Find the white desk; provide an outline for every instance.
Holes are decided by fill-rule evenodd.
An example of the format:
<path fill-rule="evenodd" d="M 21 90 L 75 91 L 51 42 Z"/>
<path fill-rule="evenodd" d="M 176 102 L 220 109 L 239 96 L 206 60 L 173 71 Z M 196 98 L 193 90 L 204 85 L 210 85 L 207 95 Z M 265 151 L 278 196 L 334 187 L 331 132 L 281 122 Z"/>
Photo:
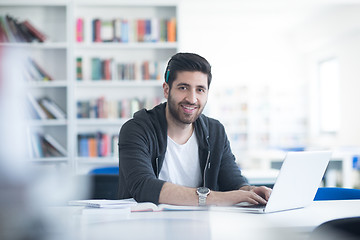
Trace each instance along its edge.
<path fill-rule="evenodd" d="M 317 226 L 326 221 L 339 218 L 356 216 L 360 216 L 360 200 L 346 200 L 344 201 L 321 201 L 315 202 L 310 206 L 303 209 L 266 214 L 252 214 L 236 212 L 221 211 L 221 209 L 211 209 L 208 211 L 178 211 L 156 212 L 139 212 L 131 213 L 127 211 L 117 214 L 111 214 L 111 208 L 108 213 L 81 215 L 78 207 L 71 208 L 73 216 L 72 229 L 75 239 L 93 240 L 112 239 L 154 239 L 159 240 L 172 239 L 183 239 L 187 240 L 196 239 L 210 239 L 214 240 L 221 239 L 302 239 L 306 239 L 307 235 Z"/>

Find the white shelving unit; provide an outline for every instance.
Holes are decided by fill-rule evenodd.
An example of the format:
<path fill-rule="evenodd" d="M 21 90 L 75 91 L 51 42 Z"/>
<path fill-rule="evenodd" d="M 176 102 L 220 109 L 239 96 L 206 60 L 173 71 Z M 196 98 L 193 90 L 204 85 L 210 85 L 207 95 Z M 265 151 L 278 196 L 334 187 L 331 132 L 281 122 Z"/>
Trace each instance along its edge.
<path fill-rule="evenodd" d="M 95 99 L 102 97 L 109 101 L 121 101 L 124 99 L 141 98 L 162 98 L 162 78 L 159 80 L 130 79 L 126 80 L 120 80 L 116 79 L 95 81 L 91 80 L 91 58 L 112 59 L 116 62 L 127 62 L 158 61 L 164 63 L 163 69 L 165 69 L 165 64 L 170 57 L 177 52 L 178 44 L 175 42 L 94 42 L 92 38 L 93 34 L 92 29 L 92 20 L 98 19 L 111 21 L 118 18 L 125 19 L 131 21 L 139 19 L 166 18 L 177 18 L 177 5 L 176 1 L 154 1 L 150 3 L 147 1 L 107 1 L 99 3 L 98 1 L 76 1 L 74 5 L 74 23 L 77 18 L 82 18 L 84 23 L 84 38 L 83 42 L 75 42 L 74 47 L 74 66 L 76 57 L 81 57 L 83 65 L 83 80 L 77 81 L 73 78 L 75 82 L 74 86 L 75 98 L 72 102 Z M 79 148 L 80 141 L 76 140 L 79 134 L 93 133 L 100 132 L 107 134 L 111 137 L 118 135 L 121 125 L 128 120 L 130 116 L 113 118 L 83 118 L 75 120 L 74 131 L 71 137 L 77 143 L 76 148 Z M 118 166 L 117 152 L 101 157 L 93 157 L 81 156 L 77 150 L 74 158 L 76 165 L 76 169 L 77 173 L 86 173 L 92 168 L 99 166 Z M 147 108 L 155 106 L 150 104 Z"/>
<path fill-rule="evenodd" d="M 35 158 L 31 160 L 39 165 L 69 167 L 77 174 L 87 173 L 92 168 L 119 164 L 116 156 L 109 154 L 103 157 L 80 157 L 78 135 L 99 132 L 107 133 L 110 137 L 118 134 L 121 126 L 130 117 L 94 118 L 78 118 L 78 101 L 95 99 L 102 97 L 109 100 L 119 101 L 123 99 L 142 98 L 155 98 L 162 99 L 162 80 L 129 79 L 125 81 L 113 79 L 109 81 L 102 80 L 98 81 L 91 80 L 91 70 L 90 59 L 95 57 L 102 58 L 111 58 L 119 62 L 128 62 L 155 61 L 164 64 L 163 68 L 170 57 L 178 51 L 178 42 L 175 42 L 92 42 L 92 20 L 96 18 L 106 20 L 118 18 L 133 20 L 158 18 L 163 19 L 178 18 L 178 12 L 177 1 L 124 1 L 108 0 L 104 1 L 60 0 L 47 1 L 43 0 L 2 0 L 0 4 L 0 16 L 8 14 L 19 20 L 28 20 L 49 38 L 44 43 L 0 43 L 0 47 L 19 48 L 38 62 L 55 80 L 47 82 L 30 82 L 28 86 L 29 91 L 36 98 L 48 96 L 67 112 L 67 119 L 37 120 L 30 120 L 31 129 L 40 131 L 52 135 L 67 151 L 67 157 Z M 76 22 L 78 18 L 84 18 L 84 40 L 80 43 L 75 38 Z M 76 57 L 81 57 L 83 61 L 83 79 L 79 82 L 76 75 Z"/>
<path fill-rule="evenodd" d="M 266 84 L 239 83 L 230 87 L 221 87 L 214 89 L 214 99 L 219 100 L 211 103 L 210 114 L 211 116 L 220 120 L 225 126 L 231 146 L 233 152 L 237 159 L 238 164 L 243 168 L 252 168 L 255 164 L 254 160 L 251 156 L 252 152 L 269 150 L 292 149 L 303 147 L 306 145 L 306 132 L 307 128 L 306 117 L 306 103 L 303 97 L 306 92 L 304 86 L 295 86 L 286 88 L 281 88 Z"/>
<path fill-rule="evenodd" d="M 28 83 L 28 91 L 36 98 L 44 97 L 46 96 L 50 98 L 69 114 L 71 114 L 71 108 L 68 100 L 70 79 L 69 64 L 69 59 L 71 58 L 70 41 L 70 34 L 67 33 L 70 26 L 70 18 L 69 13 L 70 5 L 68 1 L 30 1 L 32 2 L 16 0 L 10 1 L 5 0 L 0 2 L 0 15 L 4 16 L 8 15 L 20 21 L 29 20 L 31 24 L 47 36 L 47 40 L 43 43 L 39 42 L 25 43 L 16 42 L 0 43 L 1 48 L 11 48 L 19 50 L 23 53 L 22 58 L 31 57 L 53 77 L 53 81 L 36 81 Z M 30 132 L 38 131 L 50 135 L 55 139 L 66 149 L 68 150 L 70 142 L 68 138 L 69 123 L 68 119 L 53 119 L 49 120 L 29 120 Z M 55 157 L 33 158 L 30 160 L 36 163 L 53 163 L 57 166 L 70 166 L 71 152 L 67 151 L 67 155 L 62 157 Z"/>

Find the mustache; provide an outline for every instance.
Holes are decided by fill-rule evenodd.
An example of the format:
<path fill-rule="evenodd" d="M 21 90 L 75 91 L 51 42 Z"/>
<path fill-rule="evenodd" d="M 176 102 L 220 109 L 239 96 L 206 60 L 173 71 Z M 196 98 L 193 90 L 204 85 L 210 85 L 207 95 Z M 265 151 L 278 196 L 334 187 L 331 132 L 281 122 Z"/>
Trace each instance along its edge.
<path fill-rule="evenodd" d="M 200 105 L 195 103 L 191 103 L 187 101 L 183 101 L 178 104 L 185 105 L 194 106 L 199 107 Z"/>

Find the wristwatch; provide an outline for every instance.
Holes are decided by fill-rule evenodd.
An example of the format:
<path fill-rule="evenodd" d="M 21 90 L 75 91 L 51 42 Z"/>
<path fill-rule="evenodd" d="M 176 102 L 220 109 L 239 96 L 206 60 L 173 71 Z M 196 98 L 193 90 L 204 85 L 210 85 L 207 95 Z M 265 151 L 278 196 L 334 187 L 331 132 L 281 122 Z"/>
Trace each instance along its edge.
<path fill-rule="evenodd" d="M 198 189 L 197 187 L 196 193 L 198 194 L 199 198 L 199 206 L 206 206 L 206 199 L 207 197 L 210 193 L 210 189 L 206 187 L 199 187 Z"/>

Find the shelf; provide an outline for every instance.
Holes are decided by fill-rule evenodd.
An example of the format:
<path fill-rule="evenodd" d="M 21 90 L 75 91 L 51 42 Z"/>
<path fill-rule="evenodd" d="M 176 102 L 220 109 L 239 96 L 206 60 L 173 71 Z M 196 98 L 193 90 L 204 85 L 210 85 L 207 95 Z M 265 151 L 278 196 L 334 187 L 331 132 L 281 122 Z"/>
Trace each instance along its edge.
<path fill-rule="evenodd" d="M 77 119 L 77 123 L 78 125 L 89 126 L 93 126 L 110 125 L 115 125 L 120 126 L 125 123 L 128 119 Z"/>
<path fill-rule="evenodd" d="M 143 42 L 125 43 L 113 42 L 109 42 L 107 43 L 78 43 L 74 46 L 79 50 L 86 50 L 97 49 L 95 50 L 102 49 L 104 50 L 111 49 L 109 50 L 127 49 L 175 49 L 178 47 L 178 43 L 174 42 Z"/>
<path fill-rule="evenodd" d="M 30 120 L 28 121 L 29 125 L 33 127 L 46 126 L 66 126 L 68 122 L 65 118 L 65 120 L 61 119 L 62 120 L 56 119 L 50 119 L 48 120 Z"/>
<path fill-rule="evenodd" d="M 0 47 L 22 48 L 37 49 L 67 49 L 68 45 L 67 43 L 61 42 L 49 42 L 39 43 L 41 42 L 24 43 L 20 42 L 14 43 L 1 42 L 0 45 Z"/>
<path fill-rule="evenodd" d="M 89 164 L 118 164 L 118 162 L 117 157 L 113 156 L 114 157 L 77 157 L 76 159 L 78 163 Z"/>
<path fill-rule="evenodd" d="M 38 81 L 28 82 L 26 85 L 26 87 L 31 88 L 54 88 L 63 87 L 67 87 L 67 81 L 65 80 L 53 80 L 51 81 Z"/>
<path fill-rule="evenodd" d="M 77 87 L 82 88 L 97 88 L 102 87 L 100 88 L 107 87 L 113 88 L 116 87 L 131 87 L 138 88 L 157 87 L 161 87 L 163 83 L 162 81 L 158 80 L 140 80 L 142 81 L 134 80 L 127 80 L 129 81 L 123 80 L 102 80 L 98 81 L 94 80 L 84 80 L 76 83 Z"/>
<path fill-rule="evenodd" d="M 3 0 L 0 2 L 0 6 L 15 6 L 26 7 L 30 5 L 33 6 L 62 6 L 66 5 L 69 1 L 70 0 L 50 0 L 52 1 L 46 0 L 31 0 L 31 4 L 29 4 L 29 0 Z"/>
<path fill-rule="evenodd" d="M 135 7 L 172 7 L 176 6 L 177 2 L 176 0 L 158 0 L 154 2 L 155 1 L 141 0 L 131 1 L 119 0 L 113 1 L 115 0 L 103 0 L 99 2 L 100 1 L 94 0 L 77 0 L 76 3 L 77 7 Z"/>
<path fill-rule="evenodd" d="M 68 158 L 66 157 L 50 157 L 48 158 L 33 158 L 32 157 L 31 162 L 36 163 L 54 163 L 58 162 L 56 163 L 68 162 Z"/>
<path fill-rule="evenodd" d="M 114 139 L 119 133 L 119 128 L 130 118 L 117 118 L 77 119 L 79 101 L 91 101 L 103 98 L 109 105 L 104 104 L 102 110 L 106 111 L 106 106 L 118 106 L 117 111 L 122 114 L 107 115 L 112 117 L 121 116 L 131 116 L 135 110 L 138 103 L 138 109 L 145 107 L 150 109 L 163 98 L 162 84 L 164 80 L 139 80 L 145 78 L 159 78 L 163 76 L 164 66 L 170 57 L 178 51 L 179 43 L 175 42 L 177 38 L 152 38 L 154 42 L 136 42 L 138 38 L 129 38 L 129 42 L 92 42 L 92 20 L 98 18 L 102 20 L 126 19 L 130 21 L 144 19 L 172 20 L 177 18 L 178 0 L 159 0 L 154 2 L 145 0 L 106 0 L 102 1 L 84 0 L 0 0 L 0 14 L 4 16 L 8 15 L 20 21 L 28 20 L 35 28 L 48 38 L 43 42 L 0 42 L 0 49 L 12 49 L 30 57 L 32 61 L 28 61 L 35 67 L 28 67 L 25 76 L 29 81 L 24 84 L 25 91 L 31 95 L 29 99 L 35 112 L 29 111 L 32 116 L 43 115 L 36 102 L 48 98 L 66 112 L 67 119 L 27 119 L 33 153 L 30 161 L 39 165 L 49 166 L 53 164 L 64 163 L 73 169 L 74 173 L 82 172 L 89 164 L 98 165 L 118 165 L 117 156 L 89 158 L 78 157 L 78 136 L 82 134 L 101 133 L 110 137 L 113 142 L 118 142 Z M 105 70 L 100 78 L 111 78 L 118 79 L 124 78 L 128 80 L 91 80 L 92 66 L 91 61 L 94 57 L 103 61 L 109 59 L 114 60 L 111 70 L 111 77 L 105 76 L 105 72 L 109 68 L 100 68 Z M 49 148 L 44 147 L 45 136 L 54 138 L 58 143 L 67 153 L 66 157 L 54 157 L 38 158 L 50 153 Z M 123 70 L 120 75 L 118 67 L 122 64 L 149 62 L 149 68 L 141 69 L 142 65 L 137 65 L 135 74 L 121 75 L 135 70 Z M 78 18 L 84 19 L 82 42 L 77 42 Z M 153 62 L 159 66 L 158 74 L 141 75 L 141 70 L 145 73 L 153 68 Z M 82 81 L 77 81 L 78 65 L 77 58 L 81 58 L 81 67 Z M 44 79 L 48 75 L 53 81 L 35 81 L 39 79 Z M 46 154 L 39 154 L 39 148 L 47 150 Z"/>

